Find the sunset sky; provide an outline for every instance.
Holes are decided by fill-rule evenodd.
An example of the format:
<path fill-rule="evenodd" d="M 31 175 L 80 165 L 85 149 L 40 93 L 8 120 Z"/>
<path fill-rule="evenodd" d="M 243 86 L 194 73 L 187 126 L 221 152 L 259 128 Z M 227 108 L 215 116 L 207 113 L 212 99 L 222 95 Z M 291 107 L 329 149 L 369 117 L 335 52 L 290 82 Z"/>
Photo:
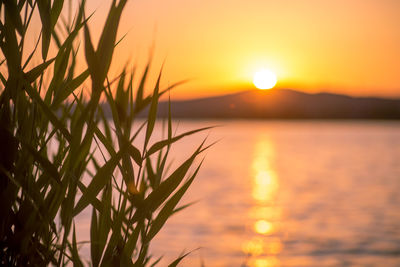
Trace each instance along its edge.
<path fill-rule="evenodd" d="M 154 42 L 155 49 L 152 73 L 156 75 L 165 59 L 165 65 L 163 78 L 164 86 L 185 79 L 192 80 L 172 93 L 174 99 L 223 94 L 252 87 L 251 81 L 255 72 L 264 67 L 276 73 L 278 80 L 277 87 L 290 88 L 307 92 L 325 91 L 360 96 L 400 97 L 400 1 L 395 0 L 262 0 L 137 0 L 128 2 L 120 28 L 119 35 L 128 34 L 117 50 L 114 65 L 121 68 L 128 59 L 141 65 L 148 59 L 149 50 Z M 96 10 L 91 25 L 93 35 L 100 31 L 104 15 L 109 7 L 109 1 L 98 2 L 93 0 L 88 2 L 87 11 Z"/>

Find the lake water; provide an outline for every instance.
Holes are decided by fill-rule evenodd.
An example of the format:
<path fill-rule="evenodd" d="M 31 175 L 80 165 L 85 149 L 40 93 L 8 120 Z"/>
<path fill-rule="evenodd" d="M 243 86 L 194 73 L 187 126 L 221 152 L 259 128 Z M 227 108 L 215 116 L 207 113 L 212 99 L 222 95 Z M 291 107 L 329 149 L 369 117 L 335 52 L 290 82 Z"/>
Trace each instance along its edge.
<path fill-rule="evenodd" d="M 183 139 L 173 147 L 175 161 L 179 162 L 192 152 L 207 134 L 209 142 L 221 140 L 205 153 L 205 161 L 198 176 L 192 185 L 182 203 L 199 201 L 194 205 L 173 216 L 156 238 L 151 248 L 154 257 L 165 255 L 160 267 L 176 258 L 182 253 L 198 248 L 182 262 L 182 266 L 250 266 L 258 267 L 277 266 L 400 266 L 400 122 L 316 121 L 181 121 L 178 127 L 178 132 L 211 125 L 223 125 L 206 133 Z"/>

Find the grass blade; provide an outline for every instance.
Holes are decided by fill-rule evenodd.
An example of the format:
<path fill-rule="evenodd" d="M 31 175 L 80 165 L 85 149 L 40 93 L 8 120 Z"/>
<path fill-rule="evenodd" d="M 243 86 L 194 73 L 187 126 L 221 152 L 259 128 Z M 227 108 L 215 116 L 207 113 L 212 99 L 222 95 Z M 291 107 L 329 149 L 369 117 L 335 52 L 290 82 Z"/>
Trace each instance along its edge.
<path fill-rule="evenodd" d="M 144 144 L 144 148 L 143 150 L 145 151 L 151 135 L 153 131 L 157 114 L 157 110 L 159 94 L 158 95 L 159 90 L 159 86 L 162 72 L 160 72 L 152 97 L 150 109 L 148 115 L 148 120 L 145 138 Z"/>
<path fill-rule="evenodd" d="M 151 146 L 147 153 L 146 152 L 146 157 L 147 157 L 160 150 L 164 147 L 170 145 L 175 142 L 186 136 L 192 135 L 199 132 L 210 129 L 214 128 L 214 126 L 209 126 L 211 127 L 206 127 L 199 129 L 193 130 L 182 134 L 173 138 L 160 141 Z"/>
<path fill-rule="evenodd" d="M 100 261 L 100 257 L 101 257 L 99 249 L 99 232 L 97 216 L 96 210 L 93 206 L 92 211 L 92 213 L 90 231 L 90 245 L 91 259 L 93 266 L 98 266 Z"/>
<path fill-rule="evenodd" d="M 53 58 L 35 67 L 25 74 L 25 77 L 28 83 L 32 83 L 33 82 L 41 75 L 42 75 L 45 70 L 55 59 L 56 58 Z"/>
<path fill-rule="evenodd" d="M 179 263 L 186 257 L 193 252 L 199 249 L 195 249 L 189 252 L 184 254 L 177 259 L 175 261 L 168 265 L 168 267 L 174 267 L 178 266 Z"/>
<path fill-rule="evenodd" d="M 110 179 L 113 171 L 121 158 L 124 151 L 120 150 L 116 155 L 112 157 L 99 169 L 97 173 L 92 179 L 92 180 L 82 196 L 79 200 L 74 209 L 74 216 L 78 214 L 93 201 Z"/>
<path fill-rule="evenodd" d="M 185 193 L 193 181 L 199 170 L 201 165 L 201 163 L 200 163 L 195 172 L 173 196 L 169 199 L 161 210 L 156 218 L 153 222 L 151 226 L 150 230 L 146 237 L 146 242 L 148 242 L 153 239 L 155 235 L 159 232 L 166 222 L 169 217 L 174 213 L 174 209 Z"/>
<path fill-rule="evenodd" d="M 72 251 L 72 259 L 74 267 L 85 267 L 80 259 L 80 257 L 78 251 L 76 239 L 75 225 L 74 223 L 73 230 L 73 234 Z"/>

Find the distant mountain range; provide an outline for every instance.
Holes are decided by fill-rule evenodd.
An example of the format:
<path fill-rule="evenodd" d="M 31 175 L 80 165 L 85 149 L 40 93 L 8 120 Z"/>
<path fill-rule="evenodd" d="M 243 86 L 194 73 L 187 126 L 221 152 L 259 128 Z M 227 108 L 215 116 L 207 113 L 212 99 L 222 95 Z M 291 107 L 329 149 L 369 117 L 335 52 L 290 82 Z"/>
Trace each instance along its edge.
<path fill-rule="evenodd" d="M 238 93 L 215 97 L 181 101 L 172 101 L 171 106 L 172 118 L 246 118 L 269 119 L 400 119 L 400 99 L 388 99 L 369 97 L 352 97 L 344 95 L 325 93 L 310 94 L 287 89 L 274 89 L 265 91 L 257 90 L 251 90 Z M 159 116 L 164 117 L 168 115 L 168 102 L 161 102 L 159 106 Z"/>

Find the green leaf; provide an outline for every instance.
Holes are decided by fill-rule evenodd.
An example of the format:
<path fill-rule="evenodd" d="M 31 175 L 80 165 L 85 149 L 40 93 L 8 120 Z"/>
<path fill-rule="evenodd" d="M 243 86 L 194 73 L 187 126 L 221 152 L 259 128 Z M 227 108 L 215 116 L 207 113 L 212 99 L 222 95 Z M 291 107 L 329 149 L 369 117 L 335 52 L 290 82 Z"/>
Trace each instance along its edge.
<path fill-rule="evenodd" d="M 170 96 L 169 94 L 168 105 L 168 140 L 171 140 L 172 138 L 172 126 L 171 109 L 171 101 Z M 150 149 L 151 151 L 151 148 Z"/>
<path fill-rule="evenodd" d="M 113 2 L 107 17 L 106 22 L 103 28 L 103 31 L 100 37 L 97 52 L 98 55 L 101 55 L 102 59 L 102 63 L 100 67 L 99 75 L 99 79 L 103 82 L 110 67 L 115 44 L 117 31 L 122 11 L 126 3 L 126 0 L 121 0 L 117 6 L 114 6 L 114 2 Z"/>
<path fill-rule="evenodd" d="M 9 171 L 5 169 L 1 164 L 0 167 L 0 174 L 1 172 L 4 176 L 1 177 L 7 177 L 15 186 L 17 188 L 21 189 L 21 190 L 24 194 L 24 195 L 30 202 L 31 206 L 38 214 L 40 218 L 44 218 L 44 217 L 40 210 L 38 206 L 38 204 L 40 205 L 41 203 L 38 203 L 38 202 L 32 194 L 30 189 L 25 185 L 21 184 L 19 180 L 17 180 L 11 175 Z"/>
<path fill-rule="evenodd" d="M 159 258 L 152 263 L 153 264 L 149 266 L 151 267 L 154 267 L 155 266 L 160 262 L 163 257 L 164 256 L 160 256 Z"/>
<path fill-rule="evenodd" d="M 141 110 L 140 106 L 141 108 L 143 100 L 143 95 L 144 87 L 147 77 L 150 65 L 150 63 L 148 63 L 142 76 L 142 78 L 137 91 L 136 95 L 135 112 L 136 113 L 140 111 Z"/>
<path fill-rule="evenodd" d="M 54 0 L 53 3 L 53 5 L 51 9 L 51 28 L 54 28 L 57 22 L 59 16 L 62 10 L 63 6 L 64 0 Z"/>
<path fill-rule="evenodd" d="M 201 148 L 203 144 L 192 154 L 192 156 L 188 159 L 180 166 L 164 181 L 155 189 L 148 196 L 144 201 L 145 206 L 148 207 L 149 210 L 154 211 L 165 201 L 178 186 L 184 178 L 187 172 L 192 164 L 194 160 L 200 152 Z"/>
<path fill-rule="evenodd" d="M 18 9 L 16 1 L 12 0 L 8 0 L 10 1 L 1 1 L 4 3 L 5 7 L 5 12 L 9 14 L 12 21 L 13 25 L 21 36 L 23 33 L 23 25 Z"/>
<path fill-rule="evenodd" d="M 173 214 L 177 213 L 197 203 L 199 201 L 191 201 L 193 202 L 188 203 L 176 208 L 175 210 L 174 208 Z"/>
<path fill-rule="evenodd" d="M 19 76 L 21 68 L 21 55 L 18 43 L 17 38 L 12 22 L 11 14 L 5 12 L 5 21 L 4 25 L 0 22 L 0 30 L 2 38 L 0 40 L 0 46 L 4 55 L 6 59 L 9 73 L 8 72 L 9 77 L 14 76 Z M 4 41 L 2 40 L 4 37 Z"/>
<path fill-rule="evenodd" d="M 75 78 L 63 84 L 62 89 L 58 91 L 60 93 L 56 94 L 56 95 L 54 100 L 52 104 L 53 106 L 57 106 L 58 105 L 68 97 L 73 92 L 87 79 L 89 75 L 89 71 L 85 69 L 85 71 Z"/>
<path fill-rule="evenodd" d="M 200 129 L 193 130 L 182 134 L 173 138 L 160 141 L 151 146 L 147 153 L 146 152 L 146 157 L 147 157 L 160 150 L 164 147 L 169 145 L 177 141 L 186 136 L 188 136 L 196 133 L 199 132 L 213 128 L 215 127 L 213 126 L 209 127 L 205 127 Z"/>
<path fill-rule="evenodd" d="M 99 211 L 103 210 L 103 206 L 102 202 L 98 199 L 96 198 L 91 198 L 92 202 L 91 205 Z M 78 181 L 78 187 L 82 194 L 85 194 L 87 187 L 80 181 Z"/>
<path fill-rule="evenodd" d="M 44 172 L 51 178 L 53 178 L 59 185 L 61 182 L 61 178 L 56 166 L 55 166 L 49 161 L 47 157 L 45 157 L 41 154 L 28 143 L 23 140 L 22 138 L 18 138 L 18 136 L 14 137 L 12 137 L 16 140 L 21 143 L 21 144 L 33 157 L 35 161 L 39 163 Z"/>
<path fill-rule="evenodd" d="M 139 234 L 143 229 L 143 222 L 139 222 L 136 226 L 132 234 L 130 234 L 127 240 L 126 244 L 124 248 L 124 254 L 130 257 L 132 257 L 134 252 L 134 250 L 136 247 L 137 242 L 139 235 Z"/>
<path fill-rule="evenodd" d="M 3 87 L 5 87 L 7 83 L 7 81 L 5 77 L 4 77 L 2 73 L 0 73 L 0 79 L 3 85 Z"/>
<path fill-rule="evenodd" d="M 42 23 L 42 58 L 44 61 L 46 60 L 50 44 L 50 41 L 52 29 L 51 16 L 51 12 L 50 1 L 48 0 L 42 0 L 36 2 L 38 6 L 40 18 Z"/>
<path fill-rule="evenodd" d="M 108 236 L 111 229 L 112 222 L 111 213 L 112 209 L 113 211 L 112 200 L 112 191 L 111 180 L 106 186 L 104 190 L 103 191 L 102 199 L 103 209 L 99 215 L 99 230 L 98 234 L 99 236 L 98 240 L 99 240 L 98 248 L 100 256 L 102 255 L 106 245 Z"/>
<path fill-rule="evenodd" d="M 44 103 L 39 94 L 35 89 L 31 87 L 31 85 L 26 82 L 25 83 L 25 89 L 28 94 L 32 99 L 38 103 L 40 108 L 42 109 L 43 113 L 52 123 L 54 127 L 58 128 L 68 141 L 71 142 L 72 138 L 71 134 L 68 131 L 63 124 L 55 115 L 50 109 L 46 103 Z"/>
<path fill-rule="evenodd" d="M 143 165 L 142 164 L 142 159 L 141 152 L 134 146 L 130 143 L 127 143 L 128 149 L 128 151 L 130 155 L 138 165 L 139 166 Z"/>
<path fill-rule="evenodd" d="M 148 157 L 146 160 L 146 165 L 147 177 L 150 183 L 150 186 L 154 189 L 159 185 L 157 184 L 156 183 L 156 176 L 154 172 L 151 163 L 151 161 Z"/>
<path fill-rule="evenodd" d="M 97 223 L 98 223 L 97 218 L 96 210 L 93 206 L 92 211 L 92 213 L 90 231 L 90 248 L 92 264 L 94 266 L 98 266 L 99 264 L 101 255 L 99 249 L 99 231 Z"/>
<path fill-rule="evenodd" d="M 159 95 L 159 85 L 162 71 L 161 71 L 157 80 L 157 81 L 153 94 L 151 102 L 151 104 L 148 116 L 148 120 L 145 138 L 144 146 L 144 150 L 146 150 L 147 145 L 152 134 L 154 127 L 157 115 L 157 110 Z"/>
<path fill-rule="evenodd" d="M 72 48 L 72 43 L 70 43 L 70 44 L 66 46 L 62 46 L 59 50 L 56 57 L 54 66 L 53 71 L 53 75 L 49 86 L 48 87 L 44 101 L 50 105 L 51 104 L 50 100 L 54 93 L 55 94 L 59 93 L 60 90 L 62 90 L 62 85 L 66 72 L 69 62 L 71 52 Z"/>
<path fill-rule="evenodd" d="M 72 213 L 77 192 L 77 188 L 76 186 L 77 182 L 75 179 L 71 179 L 71 181 L 69 181 L 69 185 L 68 190 L 66 196 L 63 200 L 61 208 L 60 216 L 62 225 L 64 226 L 64 234 L 68 236 L 71 227 L 72 217 Z"/>
<path fill-rule="evenodd" d="M 169 217 L 174 213 L 174 209 L 185 193 L 193 181 L 199 170 L 201 166 L 202 162 L 201 162 L 194 173 L 184 184 L 167 202 L 161 210 L 156 218 L 153 222 L 149 231 L 146 237 L 147 242 L 150 242 L 154 237 L 161 229 Z"/>
<path fill-rule="evenodd" d="M 98 112 L 102 120 L 105 134 L 105 138 L 106 138 L 108 143 L 109 143 L 112 145 L 113 136 L 112 138 L 108 117 L 107 119 L 104 113 L 104 109 L 105 105 L 104 104 L 99 107 Z"/>
<path fill-rule="evenodd" d="M 25 74 L 25 79 L 30 83 L 34 82 L 39 76 L 43 74 L 45 69 L 56 59 L 54 58 L 51 59 L 35 67 Z"/>
<path fill-rule="evenodd" d="M 119 81 L 116 90 L 116 97 L 115 102 L 119 119 L 120 122 L 123 123 L 127 120 L 127 115 L 128 101 L 129 99 L 127 94 L 124 89 L 125 77 L 125 68 L 119 79 Z"/>
<path fill-rule="evenodd" d="M 187 82 L 189 80 L 183 80 L 178 82 L 177 82 L 169 86 L 165 89 L 160 92 L 159 95 L 160 97 L 174 88 L 178 86 Z"/>
<path fill-rule="evenodd" d="M 136 132 L 132 137 L 130 140 L 130 143 L 132 143 L 136 138 L 147 123 L 145 120 L 139 127 Z"/>
<path fill-rule="evenodd" d="M 103 134 L 97 126 L 95 126 L 94 131 L 95 134 L 100 141 L 105 147 L 110 155 L 112 156 L 116 155 L 116 152 L 114 148 L 113 143 L 109 140 L 113 140 L 103 135 Z"/>
<path fill-rule="evenodd" d="M 185 253 L 185 254 L 181 256 L 170 264 L 169 263 L 168 267 L 176 267 L 183 259 L 194 251 L 199 250 L 197 249 L 191 251 L 187 253 Z"/>
<path fill-rule="evenodd" d="M 170 151 L 170 147 L 168 146 L 166 151 L 163 156 L 162 150 L 160 150 L 157 161 L 157 163 L 156 167 L 157 171 L 155 179 L 155 187 L 158 187 L 161 181 L 163 175 L 167 160 Z"/>
<path fill-rule="evenodd" d="M 126 152 L 122 149 L 114 156 L 109 159 L 100 169 L 92 179 L 92 180 L 82 196 L 79 200 L 75 207 L 74 212 L 74 216 L 78 214 L 91 203 L 92 203 L 98 194 L 104 187 L 110 179 L 113 172 L 115 168 L 122 156 Z"/>
<path fill-rule="evenodd" d="M 84 33 L 85 55 L 88 66 L 89 71 L 92 78 L 93 83 L 97 81 L 99 70 L 98 71 L 99 64 L 96 53 L 94 49 L 93 44 L 91 40 L 90 32 L 87 23 L 85 23 L 84 26 Z M 100 84 L 103 82 L 101 80 Z"/>
<path fill-rule="evenodd" d="M 76 239 L 75 224 L 73 226 L 73 238 L 71 256 L 72 256 L 72 260 L 74 267 L 84 267 L 84 266 L 81 260 L 78 252 Z"/>
<path fill-rule="evenodd" d="M 113 222 L 111 226 L 112 228 L 112 233 L 110 238 L 106 245 L 106 249 L 103 256 L 101 265 L 99 266 L 116 266 L 112 262 L 115 250 L 118 245 L 122 240 L 121 231 L 122 223 L 124 219 L 126 216 L 125 210 L 127 203 L 128 198 L 125 197 L 122 202 L 121 208 L 113 217 Z"/>

